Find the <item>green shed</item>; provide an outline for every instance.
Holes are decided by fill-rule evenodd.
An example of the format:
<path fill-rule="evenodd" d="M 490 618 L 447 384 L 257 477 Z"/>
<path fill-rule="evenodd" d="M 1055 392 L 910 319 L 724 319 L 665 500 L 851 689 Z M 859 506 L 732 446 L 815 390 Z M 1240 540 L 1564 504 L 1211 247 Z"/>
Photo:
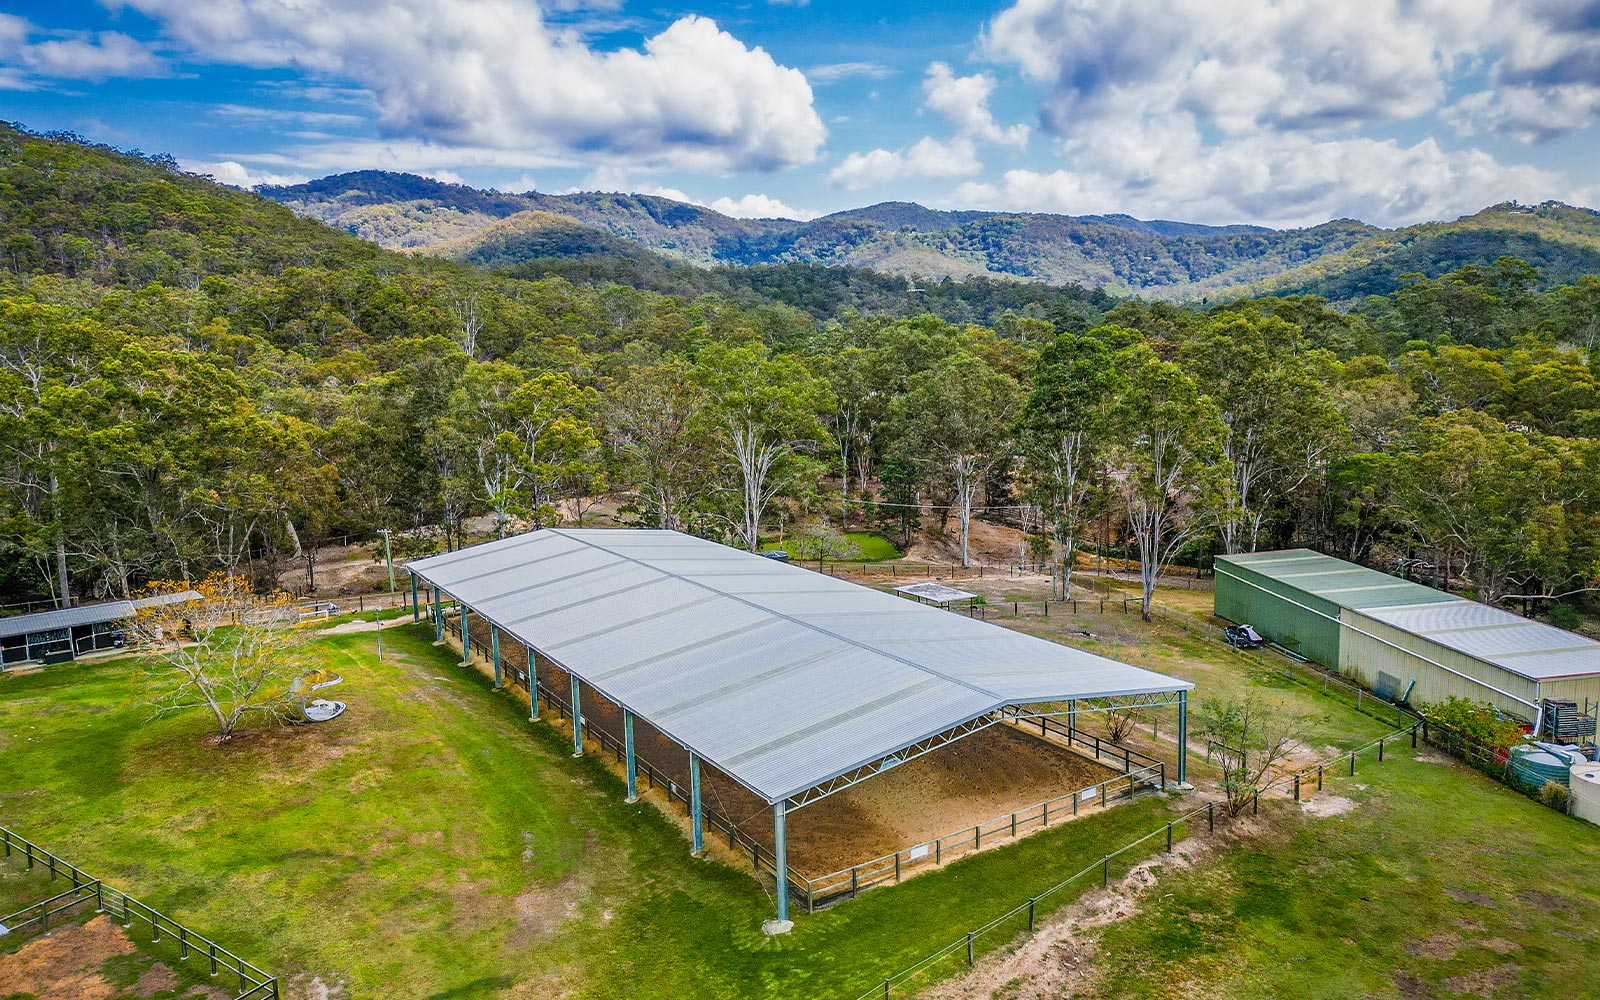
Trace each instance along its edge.
<path fill-rule="evenodd" d="M 1218 556 L 1216 563 L 1215 611 L 1218 616 L 1237 623 L 1247 623 L 1276 644 L 1341 673 L 1390 698 L 1407 697 L 1415 704 L 1437 703 L 1454 696 L 1492 704 L 1504 712 L 1537 723 L 1545 698 L 1573 701 L 1586 714 L 1600 704 L 1600 642 L 1558 628 L 1307 549 Z"/>

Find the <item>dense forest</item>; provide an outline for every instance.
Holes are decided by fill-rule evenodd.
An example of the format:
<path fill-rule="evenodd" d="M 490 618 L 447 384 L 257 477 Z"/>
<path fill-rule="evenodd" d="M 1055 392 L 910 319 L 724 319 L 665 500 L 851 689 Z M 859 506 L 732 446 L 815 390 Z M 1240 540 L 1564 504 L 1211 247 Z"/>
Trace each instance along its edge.
<path fill-rule="evenodd" d="M 908 288 L 903 278 L 812 264 L 703 269 L 582 245 L 496 268 L 386 250 L 264 199 L 179 172 L 172 162 L 7 128 L 0 133 L 0 587 L 4 601 L 121 596 L 156 578 L 239 572 L 273 582 L 327 538 L 392 530 L 400 555 L 462 544 L 472 522 L 497 532 L 550 523 L 609 497 L 629 523 L 676 527 L 752 548 L 779 523 L 848 524 L 891 534 L 947 529 L 964 547 L 969 521 L 990 509 L 1034 527 L 1036 551 L 1070 588 L 1067 551 L 1096 542 L 1102 527 L 1147 570 L 1217 552 L 1302 544 L 1575 622 L 1600 574 L 1600 278 L 1565 274 L 1548 281 L 1534 264 L 1507 257 L 1412 275 L 1341 310 L 1314 296 L 1264 297 L 1199 308 L 1116 300 L 1079 288 L 978 280 Z"/>

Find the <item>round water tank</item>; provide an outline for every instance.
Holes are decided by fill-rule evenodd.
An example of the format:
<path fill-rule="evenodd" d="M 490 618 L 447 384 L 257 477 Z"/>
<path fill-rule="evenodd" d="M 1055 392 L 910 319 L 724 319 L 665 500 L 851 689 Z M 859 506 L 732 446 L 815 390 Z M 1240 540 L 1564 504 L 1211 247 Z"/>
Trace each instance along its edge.
<path fill-rule="evenodd" d="M 1570 771 L 1571 811 L 1573 815 L 1600 826 L 1600 763 L 1585 763 L 1572 766 Z"/>

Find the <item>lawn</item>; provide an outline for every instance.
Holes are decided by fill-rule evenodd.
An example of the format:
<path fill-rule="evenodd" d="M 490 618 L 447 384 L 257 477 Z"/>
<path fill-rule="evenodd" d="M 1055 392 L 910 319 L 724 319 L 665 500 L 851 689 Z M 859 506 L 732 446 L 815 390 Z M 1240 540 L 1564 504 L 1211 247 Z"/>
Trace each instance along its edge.
<path fill-rule="evenodd" d="M 793 934 L 767 939 L 758 926 L 772 911 L 767 892 L 742 871 L 690 857 L 683 833 L 648 805 L 627 806 L 617 777 L 594 759 L 573 760 L 556 731 L 526 722 L 523 709 L 430 644 L 426 625 L 387 630 L 381 665 L 370 631 L 323 639 L 324 665 L 347 678 L 337 693 L 351 711 L 328 725 L 255 733 L 221 749 L 209 745 L 205 720 L 196 713 L 151 721 L 132 660 L 83 662 L 28 675 L 0 676 L 0 753 L 7 764 L 0 790 L 0 822 L 184 920 L 290 982 L 289 996 L 310 996 L 318 984 L 344 988 L 344 996 L 471 997 L 558 995 L 593 997 L 795 997 L 860 993 L 890 973 L 1164 821 L 1172 802 L 1154 797 L 1083 819 L 798 921 Z"/>
<path fill-rule="evenodd" d="M 873 562 L 899 558 L 900 552 L 891 541 L 879 535 L 861 532 L 851 532 L 841 536 L 847 549 L 841 556 L 829 556 L 827 561 Z M 786 551 L 796 561 L 804 560 L 814 562 L 816 557 L 812 552 L 804 552 L 805 543 L 792 538 L 779 543 L 769 543 L 762 546 L 762 551 Z"/>
<path fill-rule="evenodd" d="M 1281 807 L 1288 814 L 1259 837 L 1232 848 L 1210 865 L 1165 875 L 1134 917 L 1108 929 L 1100 945 L 1094 995 L 1131 1000 L 1185 995 L 1267 1000 L 1278 997 L 1595 997 L 1594 960 L 1600 899 L 1600 837 L 1594 827 L 1550 811 L 1472 771 L 1403 751 L 1384 764 L 1364 767 L 1355 779 L 1340 777 L 1328 790 L 1356 803 L 1343 815 L 1319 818 Z"/>

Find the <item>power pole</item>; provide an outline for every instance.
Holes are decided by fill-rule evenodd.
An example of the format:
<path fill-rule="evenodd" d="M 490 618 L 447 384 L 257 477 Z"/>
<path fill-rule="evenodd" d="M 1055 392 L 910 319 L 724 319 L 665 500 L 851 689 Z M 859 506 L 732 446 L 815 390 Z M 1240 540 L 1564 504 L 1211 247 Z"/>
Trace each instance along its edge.
<path fill-rule="evenodd" d="M 388 573 L 389 591 L 392 596 L 396 589 L 391 549 L 391 529 L 383 528 L 378 531 L 384 538 L 384 550 Z"/>

